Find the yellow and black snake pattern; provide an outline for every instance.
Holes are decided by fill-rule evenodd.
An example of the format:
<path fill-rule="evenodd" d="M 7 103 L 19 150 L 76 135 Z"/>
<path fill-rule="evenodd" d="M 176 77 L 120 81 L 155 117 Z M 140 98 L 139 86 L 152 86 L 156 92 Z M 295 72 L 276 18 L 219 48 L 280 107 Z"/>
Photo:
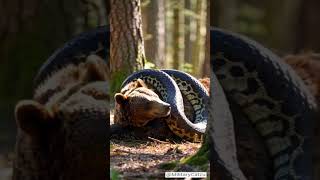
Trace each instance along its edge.
<path fill-rule="evenodd" d="M 147 83 L 149 84 L 156 89 L 157 92 L 161 94 L 159 95 L 164 99 L 162 100 L 167 101 L 167 99 L 168 95 L 166 90 L 162 83 L 158 80 L 157 79 L 156 77 L 146 76 L 140 76 L 139 78 L 143 80 Z"/>
<path fill-rule="evenodd" d="M 237 105 L 248 118 L 262 137 L 268 149 L 273 161 L 274 175 L 274 180 L 307 179 L 312 179 L 312 143 L 311 138 L 313 131 L 313 120 L 315 116 L 316 106 L 313 98 L 300 79 L 289 67 L 280 61 L 278 57 L 257 43 L 244 37 L 217 29 L 210 29 L 210 40 L 211 44 L 210 51 L 212 69 L 216 74 L 229 102 Z M 183 138 L 194 141 L 202 136 L 206 129 L 207 121 L 207 110 L 205 101 L 207 94 L 195 94 L 199 90 L 183 91 L 189 86 L 183 86 L 185 81 L 174 76 L 175 80 L 165 72 L 157 70 L 143 70 L 128 77 L 127 82 L 139 77 L 154 85 L 163 99 L 170 103 L 172 110 L 172 118 L 167 122 L 172 131 Z M 75 58 L 82 54 L 88 55 L 100 48 L 97 42 L 102 43 L 106 50 L 97 52 L 101 54 L 103 59 L 107 59 L 109 33 L 106 27 L 97 29 L 94 36 L 88 34 L 72 41 L 51 58 L 40 70 L 34 82 L 38 84 L 57 69 L 67 64 L 74 63 L 78 64 L 83 59 Z M 193 120 L 189 120 L 184 113 L 182 94 L 187 96 L 197 115 Z M 213 119 L 212 121 L 223 121 L 223 119 Z M 218 108 L 210 111 L 218 111 Z M 215 152 L 215 147 L 211 150 Z"/>
<path fill-rule="evenodd" d="M 156 70 L 146 69 L 134 73 L 127 78 L 124 82 L 122 86 L 123 87 L 128 83 L 135 80 L 139 78 L 143 80 L 154 88 L 160 95 L 162 100 L 163 100 L 171 105 L 171 118 L 166 119 L 167 123 L 169 127 L 174 133 L 180 137 L 188 140 L 197 142 L 201 141 L 204 132 L 206 127 L 208 114 L 205 105 L 208 100 L 208 93 L 198 80 L 197 80 L 190 75 L 176 70 Z M 192 106 L 194 113 L 194 119 L 189 120 L 186 116 L 184 112 L 184 107 L 183 100 L 182 96 L 185 96 Z"/>
<path fill-rule="evenodd" d="M 15 151 L 15 159 L 13 163 L 13 168 L 12 179 L 16 180 L 37 179 L 45 180 L 68 179 L 86 180 L 87 179 L 109 179 L 108 174 L 106 156 L 106 150 L 108 146 L 106 139 L 108 135 L 108 123 L 110 115 L 109 106 L 109 102 L 108 83 L 102 74 L 107 74 L 106 65 L 108 61 L 109 37 L 109 30 L 105 27 L 100 27 L 92 31 L 81 34 L 66 43 L 52 54 L 43 65 L 34 79 L 34 99 L 20 101 L 16 107 L 17 137 Z M 79 82 L 80 74 L 84 74 L 84 82 Z M 33 130 L 28 131 L 23 127 L 28 127 Z M 84 66 L 89 64 L 97 66 Z M 43 97 L 39 99 L 36 97 Z M 28 125 L 21 125 L 24 123 Z"/>
<path fill-rule="evenodd" d="M 236 104 L 252 123 L 255 128 L 262 137 L 270 155 L 272 157 L 275 180 L 287 179 L 312 179 L 312 141 L 311 137 L 313 132 L 312 126 L 316 110 L 316 104 L 314 98 L 300 79 L 287 64 L 282 63 L 278 57 L 268 50 L 257 43 L 245 37 L 217 29 L 210 29 L 210 37 L 211 47 L 210 51 L 212 68 L 224 91 L 229 102 Z M 235 114 L 233 119 L 237 120 Z M 214 120 L 219 121 L 219 119 Z"/>
<path fill-rule="evenodd" d="M 205 101 L 195 89 L 193 89 L 192 85 L 188 82 L 180 78 L 173 76 L 171 77 L 174 79 L 178 86 L 183 96 L 187 97 L 186 98 L 190 103 L 191 104 L 194 111 L 194 119 L 192 120 L 194 123 L 205 122 L 207 121 L 207 116 L 206 118 L 203 114 L 205 110 L 206 112 L 206 103 L 203 101 Z"/>

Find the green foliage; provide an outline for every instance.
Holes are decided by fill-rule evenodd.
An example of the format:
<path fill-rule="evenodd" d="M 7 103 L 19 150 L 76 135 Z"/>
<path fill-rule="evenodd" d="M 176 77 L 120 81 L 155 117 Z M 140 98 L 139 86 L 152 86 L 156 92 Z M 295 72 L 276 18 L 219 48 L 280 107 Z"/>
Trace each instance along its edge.
<path fill-rule="evenodd" d="M 193 11 L 185 8 L 184 10 L 183 8 L 183 12 L 186 17 L 190 17 L 198 20 L 201 19 L 200 15 Z"/>
<path fill-rule="evenodd" d="M 177 161 L 173 161 L 173 162 L 164 163 L 160 164 L 160 169 L 171 170 L 172 170 L 177 166 L 178 162 Z"/>
<path fill-rule="evenodd" d="M 183 164 L 187 164 L 200 167 L 201 170 L 206 171 L 208 170 L 209 160 L 209 155 L 210 151 L 209 144 L 207 143 L 203 143 L 201 147 L 196 154 L 189 157 L 184 158 L 179 161 Z"/>
<path fill-rule="evenodd" d="M 127 77 L 129 74 L 126 72 L 122 71 L 118 71 L 113 73 L 112 80 L 110 82 L 110 94 L 112 98 L 115 93 L 120 91 L 120 88 L 123 82 Z"/>
<path fill-rule="evenodd" d="M 170 170 L 174 170 L 180 164 L 187 164 L 192 166 L 196 166 L 200 168 L 201 170 L 206 171 L 208 170 L 209 166 L 209 155 L 210 151 L 208 143 L 203 143 L 201 147 L 197 152 L 197 153 L 191 156 L 183 158 L 179 161 L 174 161 L 160 164 L 160 169 Z"/>
<path fill-rule="evenodd" d="M 264 24 L 263 23 L 263 19 L 265 16 L 265 12 L 261 10 L 261 9 L 249 4 L 243 3 L 240 7 L 239 12 L 238 21 L 238 28 L 241 33 L 252 36 L 253 37 L 261 38 L 266 36 L 267 34 L 267 30 Z"/>
<path fill-rule="evenodd" d="M 183 71 L 191 74 L 193 70 L 193 65 L 189 63 L 184 63 L 182 66 L 181 70 Z"/>
<path fill-rule="evenodd" d="M 141 0 L 141 7 L 144 8 L 149 6 L 151 2 L 151 0 Z"/>
<path fill-rule="evenodd" d="M 118 172 L 115 170 L 111 168 L 110 169 L 110 179 L 113 180 L 118 180 L 120 179 L 119 175 L 120 176 Z"/>
<path fill-rule="evenodd" d="M 154 63 L 147 61 L 145 61 L 145 67 L 143 68 L 148 69 L 156 69 L 156 65 Z"/>

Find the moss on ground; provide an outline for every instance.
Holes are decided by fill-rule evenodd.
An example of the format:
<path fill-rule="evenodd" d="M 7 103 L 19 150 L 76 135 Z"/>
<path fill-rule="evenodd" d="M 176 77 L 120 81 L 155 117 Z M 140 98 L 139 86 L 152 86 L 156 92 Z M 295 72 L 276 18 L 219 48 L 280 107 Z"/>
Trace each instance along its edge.
<path fill-rule="evenodd" d="M 203 171 L 207 171 L 209 167 L 209 153 L 210 151 L 208 143 L 204 143 L 201 147 L 197 152 L 196 154 L 183 158 L 179 161 L 174 161 L 166 163 L 161 164 L 160 167 L 162 169 L 168 170 L 172 170 L 174 169 L 180 165 L 190 165 L 198 168 L 202 170 Z"/>
<path fill-rule="evenodd" d="M 210 151 L 208 143 L 204 142 L 201 147 L 197 152 L 196 154 L 182 159 L 180 161 L 181 164 L 187 164 L 193 166 L 198 166 L 201 170 L 206 171 L 208 170 L 209 160 L 209 153 Z"/>
<path fill-rule="evenodd" d="M 178 162 L 179 161 L 175 161 L 171 162 L 160 164 L 160 169 L 171 170 L 173 170 L 176 166 L 177 168 Z"/>

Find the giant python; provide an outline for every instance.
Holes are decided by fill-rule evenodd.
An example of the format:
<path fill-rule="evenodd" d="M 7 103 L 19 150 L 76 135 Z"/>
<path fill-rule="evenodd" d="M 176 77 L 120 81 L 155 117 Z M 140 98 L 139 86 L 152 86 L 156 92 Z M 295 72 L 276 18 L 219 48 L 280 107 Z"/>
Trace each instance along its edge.
<path fill-rule="evenodd" d="M 15 159 L 13 163 L 13 174 L 12 179 L 16 180 L 37 179 L 47 180 L 66 179 L 107 179 L 108 165 L 106 158 L 106 151 L 108 147 L 106 141 L 108 132 L 107 123 L 109 116 L 108 83 L 105 81 L 106 77 L 106 69 L 107 51 L 109 48 L 109 35 L 106 28 L 102 27 L 92 31 L 81 34 L 65 44 L 62 48 L 56 50 L 44 64 L 37 75 L 34 80 L 34 97 L 31 99 L 19 101 L 15 109 L 16 120 L 18 128 L 16 141 L 15 154 Z M 65 75 L 60 79 L 58 78 L 61 73 Z M 78 79 L 82 79 L 79 85 Z M 39 89 L 46 90 L 40 92 Z M 37 98 L 40 94 L 41 98 Z"/>
<path fill-rule="evenodd" d="M 210 39 L 211 45 L 210 50 L 212 71 L 213 70 L 229 101 L 236 104 L 252 123 L 261 136 L 264 138 L 264 142 L 273 161 L 274 175 L 274 179 L 278 180 L 283 179 L 312 179 L 312 148 L 313 123 L 316 113 L 316 106 L 314 98 L 304 85 L 302 81 L 289 66 L 285 64 L 275 55 L 270 51 L 259 44 L 245 37 L 218 29 L 210 29 Z"/>
<path fill-rule="evenodd" d="M 196 79 L 190 75 L 181 71 L 165 69 L 166 70 L 156 70 L 147 69 L 138 71 L 129 76 L 123 83 L 122 86 L 123 87 L 128 84 L 128 83 L 137 79 L 141 79 L 155 88 L 162 98 L 160 98 L 171 105 L 171 117 L 166 119 L 166 121 L 170 129 L 177 135 L 182 138 L 192 141 L 201 141 L 202 136 L 205 132 L 208 116 L 207 109 L 205 106 L 208 99 L 208 93 L 202 84 Z M 186 97 L 186 100 L 189 101 L 193 109 L 194 115 L 193 119 L 189 120 L 184 113 L 184 104 L 182 96 Z"/>
<path fill-rule="evenodd" d="M 220 83 L 229 102 L 236 104 L 252 123 L 261 136 L 264 138 L 264 142 L 273 160 L 274 174 L 274 180 L 287 179 L 312 179 L 312 145 L 311 138 L 313 130 L 312 125 L 315 117 L 316 107 L 314 99 L 301 80 L 288 65 L 284 64 L 279 58 L 270 51 L 259 44 L 245 37 L 218 29 L 210 29 L 210 38 L 211 46 L 210 50 L 212 70 L 215 72 L 218 82 L 212 83 Z M 35 79 L 35 83 L 37 84 L 56 69 L 71 62 L 76 63 L 83 58 L 77 58 L 84 54 L 100 52 L 102 47 L 107 47 L 106 40 L 109 36 L 107 28 L 100 28 L 95 32 L 86 35 L 74 40 L 61 50 L 58 56 L 49 60 L 43 65 Z M 180 109 L 181 105 L 181 95 L 177 89 L 176 83 L 168 83 L 170 77 L 165 73 L 160 71 L 144 70 L 130 76 L 124 84 L 128 81 L 140 77 L 145 77 L 145 80 L 164 87 L 162 96 L 165 100 L 171 101 L 170 104 L 174 107 L 172 112 L 175 119 L 173 130 L 176 128 L 183 128 L 189 131 L 192 135 L 205 133 L 203 127 L 199 125 L 198 121 L 188 120 Z M 84 41 L 95 42 L 93 45 Z M 216 121 L 223 121 L 223 119 L 213 119 Z M 220 111 L 215 109 L 209 111 Z M 214 149 L 212 154 L 216 154 Z M 162 74 L 160 77 L 156 74 Z M 105 44 L 101 46 L 99 44 Z"/>

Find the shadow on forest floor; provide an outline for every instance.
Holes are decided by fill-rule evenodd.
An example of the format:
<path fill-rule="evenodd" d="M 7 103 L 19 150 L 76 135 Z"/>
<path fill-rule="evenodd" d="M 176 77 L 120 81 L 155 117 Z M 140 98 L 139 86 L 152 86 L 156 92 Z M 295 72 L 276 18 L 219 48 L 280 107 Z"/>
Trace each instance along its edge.
<path fill-rule="evenodd" d="M 198 143 L 192 143 L 184 141 L 176 142 L 170 140 L 163 141 L 149 137 L 146 137 L 142 140 L 135 137 L 130 137 L 112 137 L 110 140 L 111 149 L 110 152 L 110 164 L 111 168 L 119 173 L 121 179 L 164 179 L 165 175 L 166 169 L 163 165 L 169 163 L 173 161 L 178 161 L 185 157 L 195 154 L 202 144 Z M 111 125 L 113 122 L 113 113 L 111 113 Z M 186 169 L 183 171 L 194 171 L 194 169 Z M 188 168 L 187 166 L 182 168 Z M 169 171 L 175 171 L 175 169 Z"/>
<path fill-rule="evenodd" d="M 3 180 L 11 180 L 12 173 L 12 169 L 14 157 L 14 152 L 13 154 L 15 143 L 16 131 L 16 127 L 14 119 L 12 118 L 8 112 L 1 109 L 0 130 L 0 179 Z"/>

